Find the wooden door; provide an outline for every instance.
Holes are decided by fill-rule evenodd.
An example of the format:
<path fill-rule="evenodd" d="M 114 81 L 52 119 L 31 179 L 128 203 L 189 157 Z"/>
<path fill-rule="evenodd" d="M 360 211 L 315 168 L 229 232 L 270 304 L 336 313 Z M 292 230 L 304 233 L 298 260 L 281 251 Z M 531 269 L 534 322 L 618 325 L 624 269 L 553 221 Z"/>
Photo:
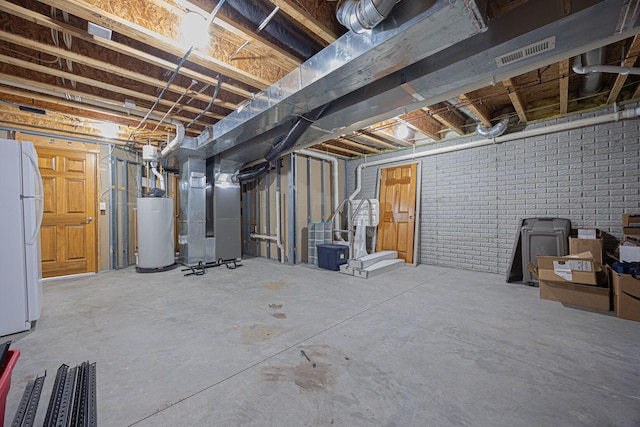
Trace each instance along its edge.
<path fill-rule="evenodd" d="M 416 180 L 417 164 L 381 169 L 380 196 L 380 221 L 378 227 L 377 251 L 388 250 L 397 250 L 399 258 L 404 259 L 406 263 L 413 263 L 414 236 L 415 222 Z"/>
<path fill-rule="evenodd" d="M 43 179 L 44 193 L 44 213 L 41 231 L 42 277 L 51 277 L 92 272 L 96 272 L 97 251 L 96 238 L 96 154 L 38 147 L 39 167 Z"/>

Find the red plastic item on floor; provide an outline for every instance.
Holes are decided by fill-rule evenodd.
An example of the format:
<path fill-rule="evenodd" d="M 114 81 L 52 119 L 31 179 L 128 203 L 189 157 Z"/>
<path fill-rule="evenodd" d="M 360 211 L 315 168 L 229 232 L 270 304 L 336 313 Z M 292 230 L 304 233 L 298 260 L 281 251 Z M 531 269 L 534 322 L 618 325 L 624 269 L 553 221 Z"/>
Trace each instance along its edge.
<path fill-rule="evenodd" d="M 16 350 L 8 350 L 8 356 L 6 366 L 0 372 L 0 426 L 4 426 L 4 422 L 6 399 L 10 388 L 11 382 L 11 377 L 12 371 L 20 355 L 20 351 Z"/>

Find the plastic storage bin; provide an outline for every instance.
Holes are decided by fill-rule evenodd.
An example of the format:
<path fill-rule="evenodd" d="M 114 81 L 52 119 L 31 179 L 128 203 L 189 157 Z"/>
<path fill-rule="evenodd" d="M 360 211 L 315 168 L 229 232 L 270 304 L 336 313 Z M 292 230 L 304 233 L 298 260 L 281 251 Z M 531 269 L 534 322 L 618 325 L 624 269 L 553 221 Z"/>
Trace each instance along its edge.
<path fill-rule="evenodd" d="M 17 350 L 9 350 L 7 360 L 6 366 L 0 368 L 0 426 L 4 425 L 5 410 L 6 400 L 10 387 L 11 383 L 11 377 L 12 371 L 21 353 Z"/>
<path fill-rule="evenodd" d="M 349 253 L 349 247 L 345 245 L 335 244 L 318 244 L 317 248 L 318 266 L 321 268 L 335 271 L 339 271 L 340 265 L 348 263 Z"/>
<path fill-rule="evenodd" d="M 569 253 L 568 240 L 571 234 L 571 224 L 568 219 L 554 218 L 530 218 L 523 220 L 521 229 L 523 282 L 526 284 L 537 284 L 538 280 L 526 267 L 530 263 L 537 267 L 537 256 L 564 256 Z"/>

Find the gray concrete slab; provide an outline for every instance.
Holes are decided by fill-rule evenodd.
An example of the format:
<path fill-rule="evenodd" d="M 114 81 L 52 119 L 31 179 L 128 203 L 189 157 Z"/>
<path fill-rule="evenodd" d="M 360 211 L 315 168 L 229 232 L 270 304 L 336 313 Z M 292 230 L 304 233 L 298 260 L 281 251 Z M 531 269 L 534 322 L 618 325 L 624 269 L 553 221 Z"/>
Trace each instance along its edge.
<path fill-rule="evenodd" d="M 267 426 L 378 426 L 640 426 L 640 323 L 617 319 L 609 314 L 578 309 L 539 299 L 536 288 L 506 284 L 502 276 L 429 266 L 408 267 L 364 281 L 354 277 L 310 267 L 282 265 L 262 259 L 248 259 L 239 269 L 214 268 L 202 276 L 184 277 L 180 271 L 141 275 L 130 269 L 46 284 L 42 317 L 36 329 L 13 344 L 23 353 L 14 371 L 5 425 L 9 425 L 27 381 L 46 370 L 48 375 L 35 424 L 42 424 L 57 367 L 64 362 L 73 366 L 85 360 L 97 361 L 99 425 L 108 426 Z"/>

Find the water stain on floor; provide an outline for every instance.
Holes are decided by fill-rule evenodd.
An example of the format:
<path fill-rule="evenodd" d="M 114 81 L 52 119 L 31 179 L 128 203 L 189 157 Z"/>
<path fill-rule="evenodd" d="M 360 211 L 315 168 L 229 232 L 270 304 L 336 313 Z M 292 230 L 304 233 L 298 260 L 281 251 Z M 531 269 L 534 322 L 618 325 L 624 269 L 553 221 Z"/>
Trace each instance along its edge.
<path fill-rule="evenodd" d="M 268 325 L 252 325 L 248 327 L 243 329 L 242 333 L 241 342 L 244 344 L 252 344 L 261 342 L 278 335 L 282 333 L 283 329 L 279 327 Z"/>
<path fill-rule="evenodd" d="M 294 366 L 278 366 L 266 367 L 262 369 L 263 378 L 267 381 L 292 382 L 302 389 L 310 391 L 319 390 L 323 390 L 334 381 L 331 375 L 332 369 L 332 365 L 323 359 L 326 354 L 309 349 L 304 350 L 301 354 L 298 364 Z"/>
<path fill-rule="evenodd" d="M 273 291 L 282 289 L 288 286 L 287 285 L 284 281 L 274 281 L 276 282 L 271 282 L 264 285 L 262 286 L 265 288 Z"/>

